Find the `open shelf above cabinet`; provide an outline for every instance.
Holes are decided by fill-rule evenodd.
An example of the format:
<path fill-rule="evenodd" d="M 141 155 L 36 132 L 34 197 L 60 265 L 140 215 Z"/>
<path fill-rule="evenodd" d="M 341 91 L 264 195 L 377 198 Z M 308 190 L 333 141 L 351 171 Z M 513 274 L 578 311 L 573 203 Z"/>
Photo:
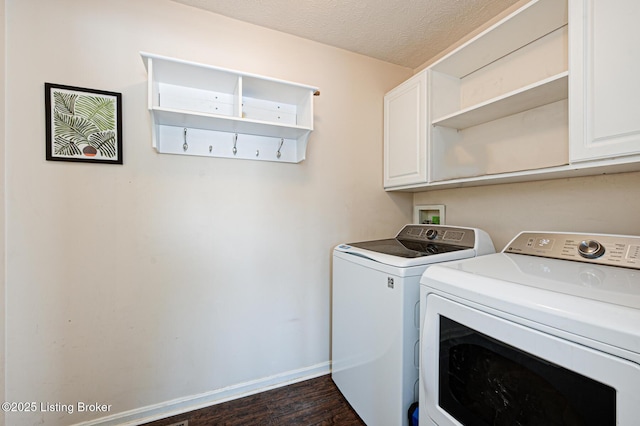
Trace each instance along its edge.
<path fill-rule="evenodd" d="M 506 17 L 464 44 L 431 66 L 436 71 L 456 77 L 461 78 L 511 53 L 567 24 L 568 20 L 567 2 L 560 0 L 534 0 L 529 3 L 514 13 Z"/>
<path fill-rule="evenodd" d="M 568 98 L 568 72 L 564 72 L 554 76 L 489 100 L 462 110 L 434 120 L 431 125 L 453 128 L 460 130 L 529 110 Z"/>
<path fill-rule="evenodd" d="M 152 145 L 159 153 L 166 153 L 288 162 L 299 162 L 305 159 L 308 138 L 313 128 L 313 96 L 320 94 L 315 87 L 158 55 L 140 52 L 148 72 L 148 106 L 152 119 Z"/>

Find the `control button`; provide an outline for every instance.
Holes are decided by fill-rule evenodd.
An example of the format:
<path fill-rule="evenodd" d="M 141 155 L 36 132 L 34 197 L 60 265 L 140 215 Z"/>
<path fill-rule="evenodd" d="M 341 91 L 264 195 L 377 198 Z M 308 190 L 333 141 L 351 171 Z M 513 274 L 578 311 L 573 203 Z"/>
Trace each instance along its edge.
<path fill-rule="evenodd" d="M 541 250 L 551 250 L 553 247 L 555 241 L 554 239 L 546 238 L 540 238 L 538 239 L 537 239 L 535 248 Z"/>
<path fill-rule="evenodd" d="M 640 245 L 630 245 L 627 252 L 626 258 L 629 259 L 635 260 L 640 259 Z"/>
<path fill-rule="evenodd" d="M 594 240 L 585 240 L 580 243 L 578 247 L 578 253 L 583 257 L 589 259 L 594 259 L 599 257 L 603 255 L 606 249 L 598 242 Z"/>
<path fill-rule="evenodd" d="M 437 230 L 433 229 L 428 229 L 426 233 L 426 235 L 427 239 L 431 240 L 435 239 L 438 233 Z"/>

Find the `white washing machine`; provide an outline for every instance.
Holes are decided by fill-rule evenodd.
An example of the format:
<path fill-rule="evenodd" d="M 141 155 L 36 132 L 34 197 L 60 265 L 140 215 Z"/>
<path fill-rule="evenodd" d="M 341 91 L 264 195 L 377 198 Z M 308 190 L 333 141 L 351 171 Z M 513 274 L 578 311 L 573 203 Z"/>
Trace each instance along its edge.
<path fill-rule="evenodd" d="M 405 225 L 394 238 L 338 245 L 333 252 L 332 335 L 332 379 L 350 404 L 368 426 L 408 425 L 408 408 L 418 399 L 419 333 L 420 319 L 419 308 L 420 278 L 427 267 L 435 263 L 473 257 L 496 252 L 489 235 L 480 229 L 434 225 Z"/>
<path fill-rule="evenodd" d="M 511 241 L 501 253 L 435 266 L 426 270 L 421 280 L 421 308 L 424 318 L 421 339 L 421 357 L 419 422 L 421 426 L 502 425 L 638 425 L 640 417 L 640 237 L 614 235 L 543 232 L 523 232 Z"/>

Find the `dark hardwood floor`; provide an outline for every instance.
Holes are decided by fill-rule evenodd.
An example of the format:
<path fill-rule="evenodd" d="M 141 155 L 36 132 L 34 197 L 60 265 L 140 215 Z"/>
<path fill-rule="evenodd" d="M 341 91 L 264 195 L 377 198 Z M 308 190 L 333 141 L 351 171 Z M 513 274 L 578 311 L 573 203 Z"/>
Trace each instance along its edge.
<path fill-rule="evenodd" d="M 225 426 L 240 426 L 269 425 L 278 426 L 293 425 L 300 426 L 325 425 L 366 426 L 346 401 L 331 379 L 330 374 L 316 378 L 235 400 L 145 424 L 145 426 L 168 426 L 188 419 L 188 426 L 220 425 Z"/>

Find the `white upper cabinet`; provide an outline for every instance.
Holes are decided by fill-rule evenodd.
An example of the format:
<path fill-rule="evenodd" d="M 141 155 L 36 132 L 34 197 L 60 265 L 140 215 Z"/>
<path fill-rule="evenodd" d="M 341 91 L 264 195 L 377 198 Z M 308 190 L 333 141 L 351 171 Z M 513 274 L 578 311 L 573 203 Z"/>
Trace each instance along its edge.
<path fill-rule="evenodd" d="M 305 159 L 307 142 L 310 133 L 313 129 L 313 97 L 319 90 L 314 87 L 227 69 L 141 52 L 148 74 L 148 105 L 152 119 L 152 145 L 158 152 L 163 153 L 288 162 L 299 162 Z"/>
<path fill-rule="evenodd" d="M 426 93 L 427 81 L 426 73 L 424 70 L 386 94 L 384 98 L 384 187 L 386 188 L 402 185 L 423 183 L 427 182 L 427 132 L 426 128 L 427 114 L 427 97 Z"/>
<path fill-rule="evenodd" d="M 570 156 L 572 161 L 603 159 L 640 153 L 640 47 L 640 2 L 636 0 L 570 0 L 570 8 L 572 49 L 570 53 L 571 61 L 571 135 Z"/>
<path fill-rule="evenodd" d="M 426 107 L 407 92 L 412 80 L 392 91 L 385 98 L 385 139 L 385 189 L 413 191 L 570 177 L 640 170 L 640 115 L 636 104 L 640 98 L 640 51 L 635 44 L 640 38 L 640 3 L 636 0 L 532 0 L 426 68 Z M 403 115 L 392 121 L 393 107 L 389 100 L 401 99 Z M 426 134 L 422 136 L 419 124 L 426 121 Z"/>

